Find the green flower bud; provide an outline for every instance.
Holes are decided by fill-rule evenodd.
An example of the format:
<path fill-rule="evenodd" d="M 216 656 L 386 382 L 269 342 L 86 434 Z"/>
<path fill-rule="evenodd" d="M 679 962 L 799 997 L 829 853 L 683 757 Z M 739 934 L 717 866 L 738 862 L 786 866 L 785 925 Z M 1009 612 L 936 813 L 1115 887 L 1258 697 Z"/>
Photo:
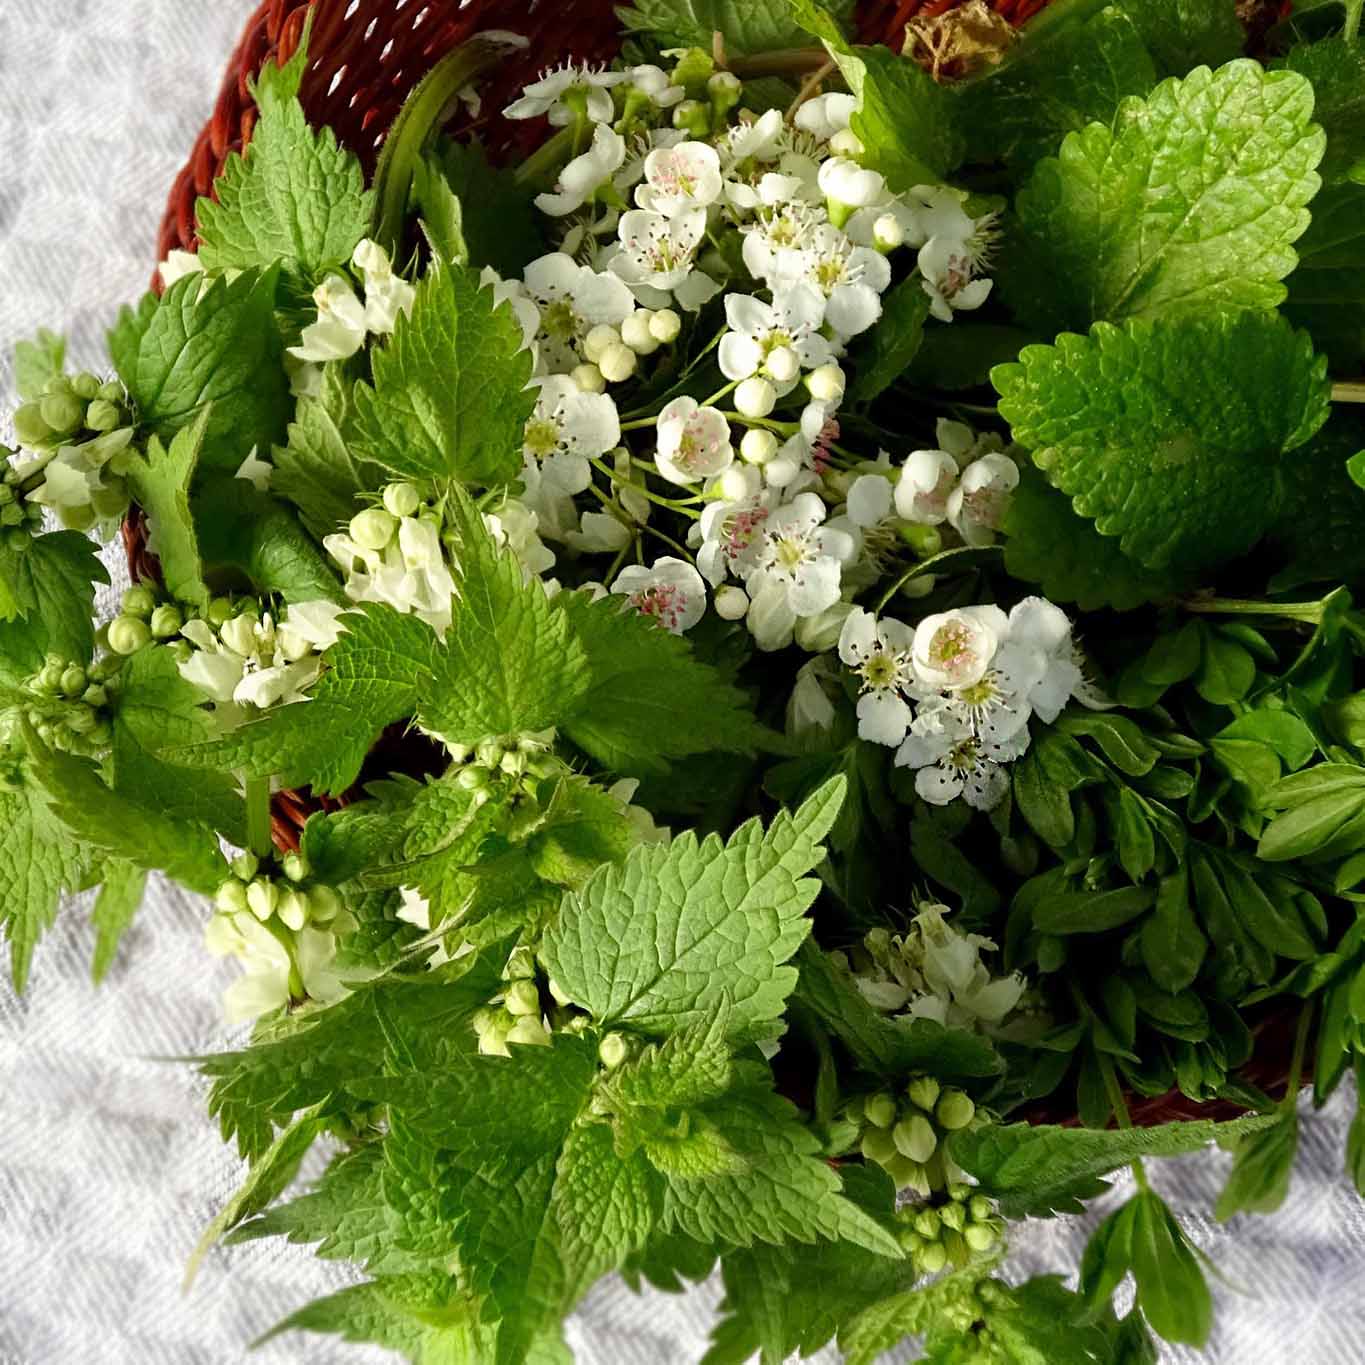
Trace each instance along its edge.
<path fill-rule="evenodd" d="M 702 90 L 715 70 L 715 64 L 711 53 L 700 47 L 690 47 L 681 53 L 671 75 L 671 84 L 684 86 L 691 94 Z"/>
<path fill-rule="evenodd" d="M 864 1096 L 853 1096 L 844 1103 L 843 1110 L 843 1116 L 853 1122 L 859 1123 L 865 1118 L 865 1107 Z"/>
<path fill-rule="evenodd" d="M 995 1210 L 994 1202 L 985 1195 L 973 1195 L 968 1203 L 968 1211 L 973 1222 L 982 1223 L 993 1217 Z"/>
<path fill-rule="evenodd" d="M 488 769 L 499 767 L 505 751 L 504 746 L 498 741 L 491 739 L 487 739 L 477 744 L 475 752 L 475 761 L 480 765 Z"/>
<path fill-rule="evenodd" d="M 619 1033 L 609 1033 L 603 1037 L 599 1046 L 599 1057 L 603 1065 L 609 1070 L 614 1069 L 628 1059 L 630 1050 L 626 1037 Z"/>
<path fill-rule="evenodd" d="M 939 1215 L 944 1226 L 958 1232 L 962 1231 L 967 1224 L 967 1212 L 963 1205 L 956 1203 L 949 1203 L 939 1208 Z"/>
<path fill-rule="evenodd" d="M 125 391 L 121 382 L 113 379 L 102 384 L 96 396 L 108 402 L 121 404 L 125 398 Z"/>
<path fill-rule="evenodd" d="M 94 527 L 98 519 L 98 515 L 92 504 L 83 506 L 62 506 L 57 509 L 58 520 L 64 529 L 71 531 L 87 532 Z"/>
<path fill-rule="evenodd" d="M 105 683 L 114 680 L 122 670 L 125 660 L 119 655 L 107 655 L 92 662 L 87 672 L 91 681 L 97 683 Z"/>
<path fill-rule="evenodd" d="M 938 1139 L 933 1127 L 922 1114 L 915 1114 L 898 1122 L 893 1131 L 893 1139 L 898 1150 L 910 1160 L 922 1164 L 934 1154 Z"/>
<path fill-rule="evenodd" d="M 334 888 L 321 884 L 310 887 L 307 893 L 312 919 L 320 924 L 327 924 L 334 920 L 343 908 L 341 898 Z"/>
<path fill-rule="evenodd" d="M 39 408 L 43 420 L 54 434 L 74 432 L 79 426 L 84 415 L 84 405 L 72 393 L 53 393 L 44 396 L 39 402 Z"/>
<path fill-rule="evenodd" d="M 527 770 L 528 764 L 527 755 L 515 750 L 507 750 L 502 756 L 498 765 L 501 771 L 510 776 L 520 776 Z"/>
<path fill-rule="evenodd" d="M 466 790 L 478 790 L 487 786 L 490 780 L 487 770 L 481 767 L 467 766 L 459 770 L 456 779 L 457 785 Z"/>
<path fill-rule="evenodd" d="M 35 677 L 34 682 L 35 690 L 54 696 L 61 688 L 62 680 L 65 676 L 67 669 L 61 661 L 56 659 L 49 659 L 43 666 Z"/>
<path fill-rule="evenodd" d="M 495 1027 L 495 1012 L 487 1007 L 474 1012 L 471 1023 L 476 1035 L 481 1037 L 490 1032 Z"/>
<path fill-rule="evenodd" d="M 108 635 L 109 648 L 116 653 L 127 656 L 135 653 L 151 641 L 151 632 L 147 622 L 134 616 L 122 615 L 110 623 Z"/>
<path fill-rule="evenodd" d="M 309 913 L 309 903 L 306 897 L 293 887 L 287 887 L 278 893 L 275 910 L 280 919 L 287 927 L 296 932 L 300 931 L 308 921 Z"/>
<path fill-rule="evenodd" d="M 508 1043 L 537 1046 L 550 1046 L 551 1036 L 542 1023 L 538 1015 L 528 1014 L 517 1018 L 505 1037 Z"/>
<path fill-rule="evenodd" d="M 917 1163 L 907 1158 L 897 1151 L 886 1161 L 881 1164 L 893 1181 L 897 1189 L 916 1188 L 922 1184 L 922 1167 Z"/>
<path fill-rule="evenodd" d="M 13 485 L 7 482 L 0 482 L 0 507 L 14 504 L 17 496 Z M 0 448 L 0 466 L 10 456 Z"/>
<path fill-rule="evenodd" d="M 121 413 L 115 405 L 104 400 L 97 398 L 87 405 L 84 421 L 84 426 L 90 430 L 101 433 L 113 431 L 120 425 Z"/>
<path fill-rule="evenodd" d="M 865 1114 L 868 1121 L 877 1127 L 885 1129 L 890 1128 L 896 1121 L 897 1110 L 894 1098 L 883 1092 L 870 1096 L 865 1102 Z"/>
<path fill-rule="evenodd" d="M 964 1202 L 972 1197 L 972 1187 L 963 1182 L 954 1182 L 948 1186 L 946 1192 L 950 1198 L 956 1202 Z"/>
<path fill-rule="evenodd" d="M 349 527 L 351 537 L 361 548 L 375 552 L 383 550 L 391 541 L 397 529 L 397 522 L 390 513 L 379 507 L 371 507 L 357 514 L 351 520 Z"/>
<path fill-rule="evenodd" d="M 216 629 L 220 628 L 235 615 L 235 609 L 230 597 L 215 597 L 210 601 L 204 618 Z"/>
<path fill-rule="evenodd" d="M 16 437 L 22 445 L 33 447 L 46 445 L 50 442 L 54 434 L 42 415 L 39 402 L 30 402 L 22 405 L 14 412 L 12 420 Z"/>
<path fill-rule="evenodd" d="M 509 1013 L 520 1016 L 540 1013 L 540 999 L 539 992 L 534 982 L 529 980 L 520 980 L 512 983 L 507 990 L 504 1004 Z"/>
<path fill-rule="evenodd" d="M 922 1249 L 926 1244 L 923 1238 L 910 1227 L 906 1226 L 897 1231 L 896 1236 L 903 1250 L 912 1254 Z"/>
<path fill-rule="evenodd" d="M 87 401 L 97 398 L 102 383 L 97 376 L 88 372 L 82 372 L 72 378 L 70 384 L 71 391 L 78 397 Z"/>
<path fill-rule="evenodd" d="M 917 1212 L 913 1221 L 914 1229 L 928 1240 L 933 1241 L 938 1238 L 942 1229 L 942 1221 L 937 1210 L 930 1207 L 924 1207 Z"/>
<path fill-rule="evenodd" d="M 935 1275 L 942 1271 L 947 1264 L 948 1258 L 946 1248 L 936 1243 L 932 1243 L 924 1248 L 915 1258 L 915 1264 L 924 1273 L 928 1275 Z"/>
<path fill-rule="evenodd" d="M 97 709 L 106 706 L 109 700 L 108 690 L 100 684 L 92 684 L 85 689 L 80 699 L 87 704 Z"/>
<path fill-rule="evenodd" d="M 17 503 L 11 502 L 0 508 L 0 526 L 15 527 L 23 525 L 26 520 L 25 509 Z"/>
<path fill-rule="evenodd" d="M 502 975 L 509 981 L 532 980 L 536 974 L 535 956 L 529 947 L 522 945 L 514 949 L 509 956 Z"/>
<path fill-rule="evenodd" d="M 695 98 L 682 101 L 673 108 L 672 121 L 674 127 L 687 133 L 696 139 L 703 139 L 709 136 L 711 131 L 711 110 Z"/>
<path fill-rule="evenodd" d="M 907 1086 L 906 1093 L 913 1103 L 926 1113 L 932 1113 L 941 1093 L 940 1083 L 933 1077 L 922 1075 L 912 1079 Z"/>
<path fill-rule="evenodd" d="M 972 1223 L 966 1227 L 962 1234 L 964 1239 L 971 1250 L 979 1253 L 991 1250 L 996 1244 L 999 1238 L 999 1233 L 993 1225 L 982 1223 Z"/>
<path fill-rule="evenodd" d="M 393 516 L 399 518 L 413 516 L 421 505 L 422 500 L 419 490 L 411 483 L 401 482 L 389 484 L 383 491 L 382 499 L 384 508 Z"/>
<path fill-rule="evenodd" d="M 239 880 L 231 879 L 220 884 L 215 897 L 215 905 L 218 910 L 227 914 L 239 913 L 247 910 L 246 886 Z"/>
<path fill-rule="evenodd" d="M 253 880 L 259 870 L 259 859 L 254 853 L 248 850 L 243 850 L 232 858 L 229 865 L 235 876 L 245 883 Z"/>
<path fill-rule="evenodd" d="M 863 1133 L 859 1149 L 864 1158 L 879 1164 L 885 1164 L 890 1161 L 898 1154 L 891 1133 L 886 1129 L 870 1128 Z"/>
<path fill-rule="evenodd" d="M 281 865 L 285 876 L 292 882 L 299 882 L 305 879 L 310 873 L 311 869 L 307 859 L 300 852 L 290 851 L 284 855 Z"/>
<path fill-rule="evenodd" d="M 975 1104 L 962 1090 L 950 1089 L 942 1095 L 935 1110 L 935 1116 L 941 1126 L 949 1131 L 954 1131 L 962 1129 L 972 1122 L 975 1115 Z"/>
<path fill-rule="evenodd" d="M 940 552 L 943 547 L 942 535 L 937 527 L 902 521 L 897 524 L 897 532 L 900 538 L 920 560 L 927 559 Z"/>
<path fill-rule="evenodd" d="M 67 713 L 65 721 L 67 728 L 73 735 L 82 736 L 88 736 L 93 732 L 99 720 L 94 711 L 80 703 L 75 703 Z"/>
<path fill-rule="evenodd" d="M 179 633 L 184 623 L 180 610 L 172 604 L 166 604 L 156 607 L 150 617 L 150 627 L 152 635 L 159 640 L 169 639 Z"/>
<path fill-rule="evenodd" d="M 95 724 L 86 737 L 89 745 L 94 749 L 99 749 L 111 743 L 113 735 L 112 723 L 106 718 L 97 716 Z"/>
<path fill-rule="evenodd" d="M 250 882 L 246 889 L 247 903 L 252 913 L 263 922 L 269 919 L 275 912 L 279 898 L 279 892 L 275 885 L 267 879 L 261 878 Z"/>
<path fill-rule="evenodd" d="M 713 120 L 716 127 L 722 127 L 729 112 L 739 101 L 742 94 L 742 82 L 730 71 L 718 71 L 707 80 L 707 91 L 710 98 Z"/>
<path fill-rule="evenodd" d="M 121 608 L 124 615 L 149 618 L 157 604 L 156 594 L 148 587 L 141 585 L 135 585 L 124 592 L 121 601 Z"/>

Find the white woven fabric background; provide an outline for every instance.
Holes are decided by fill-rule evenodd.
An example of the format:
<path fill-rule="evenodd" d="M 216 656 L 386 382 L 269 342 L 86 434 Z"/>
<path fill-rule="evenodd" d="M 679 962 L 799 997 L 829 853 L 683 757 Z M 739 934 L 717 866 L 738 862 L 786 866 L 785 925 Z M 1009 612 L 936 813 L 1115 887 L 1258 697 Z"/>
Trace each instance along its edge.
<path fill-rule="evenodd" d="M 204 1088 L 188 1067 L 153 1059 L 215 1050 L 230 1040 L 219 1021 L 218 999 L 229 973 L 201 949 L 204 903 L 158 880 L 108 983 L 98 992 L 87 982 L 91 942 L 83 903 L 68 905 L 56 931 L 39 948 L 28 995 L 19 1001 L 0 979 L 0 1365 L 217 1365 L 246 1359 L 246 1343 L 296 1306 L 347 1281 L 339 1267 L 318 1262 L 303 1248 L 258 1244 L 211 1255 L 191 1293 L 181 1295 L 181 1269 L 195 1239 L 238 1182 L 239 1166 L 203 1113 Z M 205 115 L 249 0 L 0 0 L 0 344 L 49 325 L 68 329 L 75 362 L 101 367 L 103 327 L 144 288 L 153 262 L 154 236 L 168 187 Z M 1365 1308 L 1358 1288 L 1365 1263 L 1365 1210 L 1339 1174 L 1350 1096 L 1309 1122 L 1290 1208 L 1277 1217 L 1214 1227 L 1207 1216 L 1227 1162 L 1218 1154 L 1159 1167 L 1156 1178 L 1230 1282 L 1215 1288 L 1220 1310 L 1215 1339 L 1206 1357 L 1170 1349 L 1162 1360 L 1223 1365 L 1356 1365 L 1365 1359 Z M 719 1290 L 709 1285 L 683 1300 L 655 1293 L 643 1301 L 611 1283 L 593 1294 L 568 1326 L 570 1341 L 582 1365 L 685 1365 L 700 1358 Z M 1027 1225 L 1016 1239 L 1018 1274 L 1076 1265 L 1086 1228 L 1068 1220 Z M 387 1355 L 326 1340 L 289 1336 L 251 1357 L 265 1365 L 382 1362 Z M 0 375 L 0 409 L 11 403 L 7 354 Z"/>

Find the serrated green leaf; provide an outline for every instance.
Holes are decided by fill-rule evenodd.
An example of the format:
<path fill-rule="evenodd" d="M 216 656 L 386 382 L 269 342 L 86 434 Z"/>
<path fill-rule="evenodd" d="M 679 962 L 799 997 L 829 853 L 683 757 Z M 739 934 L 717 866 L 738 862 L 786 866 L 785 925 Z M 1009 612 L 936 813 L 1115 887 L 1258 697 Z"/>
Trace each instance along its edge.
<path fill-rule="evenodd" d="M 1328 186 L 1346 179 L 1354 166 L 1365 156 L 1365 47 L 1336 35 L 1312 44 L 1304 43 L 1294 46 L 1284 58 L 1283 67 L 1310 80 L 1314 93 L 1314 117 L 1327 134 L 1327 147 L 1319 171 Z M 1314 204 L 1314 218 L 1318 216 L 1319 206 Z"/>
<path fill-rule="evenodd" d="M 1178 577 L 1149 569 L 1124 554 L 1117 538 L 1101 535 L 1090 520 L 1078 515 L 1065 494 L 1050 486 L 1039 470 L 1025 470 L 1005 516 L 1005 563 L 1010 576 L 1040 585 L 1047 599 L 1060 603 L 1074 603 L 1086 612 L 1107 606 L 1123 612 L 1168 595 L 1178 586 Z"/>
<path fill-rule="evenodd" d="M 491 290 L 481 289 L 477 270 L 435 263 L 418 285 L 411 313 L 399 316 L 391 339 L 372 352 L 373 386 L 362 382 L 356 388 L 354 425 L 347 438 L 356 450 L 401 476 L 422 479 L 452 479 L 481 484 L 505 483 L 515 478 L 521 466 L 522 429 L 534 406 L 535 392 L 526 387 L 532 372 L 531 354 L 522 348 L 522 334 L 509 305 L 495 305 Z"/>
<path fill-rule="evenodd" d="M 97 933 L 92 963 L 92 977 L 96 984 L 102 982 L 113 962 L 121 940 L 143 899 L 147 873 L 130 861 L 114 859 L 105 863 L 102 869 L 102 882 L 91 916 L 91 923 Z"/>
<path fill-rule="evenodd" d="M 357 512 L 357 495 L 378 490 L 389 480 L 381 466 L 354 455 L 343 437 L 352 409 L 352 389 L 341 366 L 334 364 L 324 367 L 321 393 L 300 399 L 284 446 L 274 448 L 271 491 L 293 503 L 304 525 L 317 540 L 336 531 Z"/>
<path fill-rule="evenodd" d="M 467 255 L 466 263 L 478 269 L 489 265 L 505 278 L 518 277 L 529 262 L 547 250 L 541 230 L 542 219 L 533 205 L 534 188 L 518 178 L 513 168 L 491 165 L 480 142 L 443 140 L 428 154 L 427 167 L 455 198 L 459 208 L 459 230 Z M 415 182 L 417 200 L 425 221 L 430 221 L 432 211 L 420 180 Z"/>
<path fill-rule="evenodd" d="M 1365 451 L 1365 419 L 1346 404 L 1335 404 L 1331 417 L 1312 440 L 1296 455 L 1279 520 L 1270 535 L 1288 563 L 1275 577 L 1271 591 L 1295 589 L 1308 582 L 1355 583 L 1365 577 L 1365 537 L 1360 533 L 1365 522 L 1365 494 L 1351 468 L 1359 468 L 1358 452 Z M 1362 356 L 1365 357 L 1365 328 L 1361 329 Z"/>
<path fill-rule="evenodd" d="M 695 46 L 710 52 L 713 33 L 721 33 L 728 54 L 749 55 L 782 48 L 807 46 L 810 29 L 801 11 L 786 0 L 749 0 L 739 5 L 726 0 L 634 0 L 630 6 L 617 9 L 617 17 L 625 31 L 648 34 L 661 48 Z M 852 15 L 852 0 L 828 0 L 817 8 L 829 14 L 833 24 L 843 23 Z"/>
<path fill-rule="evenodd" d="M 1238 19 L 1234 0 L 1119 0 L 1119 9 L 1133 22 L 1163 75 L 1183 76 L 1199 65 L 1217 68 L 1241 56 L 1246 42 L 1246 34 Z"/>
<path fill-rule="evenodd" d="M 90 859 L 88 851 L 73 841 L 67 829 L 55 819 L 36 781 L 22 780 L 17 789 L 0 790 L 0 920 L 10 944 L 11 973 L 16 993 L 24 992 L 35 944 L 54 921 L 61 892 L 79 887 Z"/>
<path fill-rule="evenodd" d="M 725 843 L 713 835 L 701 841 L 690 831 L 666 845 L 643 845 L 633 850 L 623 865 L 599 868 L 580 893 L 569 893 L 540 950 L 548 971 L 563 991 L 604 1025 L 623 1025 L 654 1035 L 666 1035 L 708 1015 L 728 995 L 732 1033 L 739 1038 L 760 1036 L 771 1028 L 796 982 L 796 969 L 785 965 L 810 930 L 805 915 L 818 887 L 807 875 L 824 855 L 818 841 L 828 832 L 844 796 L 845 782 L 836 778 L 795 812 L 781 811 L 765 833 L 756 820 L 746 823 Z"/>
<path fill-rule="evenodd" d="M 66 345 L 64 337 L 43 327 L 32 340 L 18 341 L 14 347 L 14 387 L 19 397 L 26 402 L 40 399 L 48 380 L 63 374 Z"/>
<path fill-rule="evenodd" d="M 647 1045 L 638 1056 L 613 1073 L 602 1088 L 615 1105 L 628 1108 L 659 1109 L 674 1106 L 695 1106 L 720 1097 L 730 1088 L 732 1079 L 731 1052 L 725 1041 L 729 1030 L 729 1001 L 722 1001 L 720 1008 L 658 1044 Z"/>
<path fill-rule="evenodd" d="M 204 581 L 197 537 L 190 509 L 189 490 L 195 476 L 204 435 L 212 410 L 206 406 L 194 422 L 180 429 L 166 449 L 154 433 L 148 443 L 146 454 L 133 453 L 127 457 L 126 475 L 133 499 L 149 518 L 151 537 L 160 566 L 162 582 L 172 598 L 202 611 L 208 605 L 209 591 Z"/>
<path fill-rule="evenodd" d="M 1164 82 L 1146 99 L 1126 100 L 1111 125 L 1096 123 L 1065 138 L 1058 157 L 1041 161 L 1017 201 L 1019 236 L 1002 280 L 1023 313 L 1042 326 L 1081 328 L 1098 319 L 1151 318 L 1179 311 L 1201 316 L 1218 307 L 1272 309 L 1286 297 L 1281 281 L 1297 263 L 1292 244 L 1307 228 L 1310 216 L 1305 206 L 1317 191 L 1325 136 L 1312 122 L 1313 92 L 1307 81 L 1291 72 L 1267 72 L 1245 59 Z"/>
<path fill-rule="evenodd" d="M 1071 496 L 1075 511 L 1094 520 L 1097 531 L 1117 538 L 1124 553 L 1150 568 L 1184 573 L 1212 568 L 1245 551 L 1275 521 L 1286 473 L 1285 455 L 1309 439 L 1328 416 L 1330 402 L 1324 361 L 1314 356 L 1308 339 L 1277 316 L 1245 312 L 1209 316 L 1095 325 L 1087 338 L 1064 333 L 1053 347 L 1025 347 L 1018 364 L 996 367 L 991 378 L 1001 396 L 1000 411 L 1054 485 Z M 1116 372 L 1126 376 L 1120 395 L 1107 378 Z"/>
<path fill-rule="evenodd" d="M 7 585 L 19 619 L 0 621 L 0 682 L 16 685 L 41 668 L 48 652 L 83 664 L 91 658 L 94 647 L 93 610 L 96 584 L 109 583 L 108 573 L 97 557 L 97 545 L 82 533 L 61 530 L 35 537 L 5 567 L 12 568 Z"/>
<path fill-rule="evenodd" d="M 1272 1121 L 1259 1115 L 1224 1123 L 1203 1120 L 1174 1122 L 1150 1129 L 1102 1130 L 1025 1124 L 986 1125 L 949 1136 L 948 1153 L 998 1201 L 1005 1218 L 1028 1216 L 1045 1217 L 1057 1212 L 1079 1211 L 1080 1201 L 1090 1199 L 1106 1188 L 1102 1178 L 1139 1157 L 1170 1157 L 1198 1150 L 1213 1141 L 1255 1132 Z"/>
<path fill-rule="evenodd" d="M 310 279 L 319 278 L 328 267 L 346 264 L 369 224 L 372 195 L 366 190 L 359 160 L 339 145 L 330 127 L 312 131 L 297 100 L 271 99 L 258 119 L 245 152 L 230 154 L 214 187 L 214 198 L 199 198 L 195 212 L 200 243 L 197 251 L 206 270 L 267 268 L 281 261 Z"/>
<path fill-rule="evenodd" d="M 282 361 L 282 344 L 274 316 L 277 269 L 262 272 L 246 271 L 231 282 L 219 278 L 203 290 L 204 276 L 197 271 L 174 283 L 163 295 L 147 294 L 136 311 L 125 307 L 107 340 L 114 365 L 138 411 L 139 423 L 165 442 L 196 419 L 205 406 L 212 404 L 200 460 L 205 468 L 233 473 L 254 445 L 263 451 L 282 438 L 291 402 Z"/>

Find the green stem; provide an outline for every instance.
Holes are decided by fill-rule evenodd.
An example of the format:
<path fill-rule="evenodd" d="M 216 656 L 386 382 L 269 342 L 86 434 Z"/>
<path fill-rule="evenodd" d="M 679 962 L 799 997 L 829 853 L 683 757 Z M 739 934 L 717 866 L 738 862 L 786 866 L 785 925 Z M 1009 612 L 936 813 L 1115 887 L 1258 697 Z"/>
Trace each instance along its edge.
<path fill-rule="evenodd" d="M 1310 999 L 1305 1005 L 1301 1013 L 1297 1029 L 1289 1076 L 1288 1086 L 1280 1107 L 1283 1112 L 1291 1112 L 1295 1107 L 1301 1082 L 1309 1035 L 1317 1001 Z"/>
<path fill-rule="evenodd" d="M 771 418 L 751 417 L 734 410 L 727 410 L 717 409 L 727 420 L 750 426 L 764 427 L 788 436 L 795 434 L 799 429 L 799 422 L 786 422 Z"/>
<path fill-rule="evenodd" d="M 688 562 L 695 564 L 695 559 L 692 553 L 679 542 L 648 523 L 644 523 L 642 529 L 647 533 L 659 539 L 672 548 Z"/>
<path fill-rule="evenodd" d="M 493 66 L 506 50 L 502 44 L 478 36 L 452 50 L 434 66 L 408 97 L 384 141 L 374 180 L 375 195 L 371 235 L 395 257 L 401 248 L 408 202 L 415 168 L 427 141 L 442 121 L 461 89 Z"/>
<path fill-rule="evenodd" d="M 1365 403 L 1365 380 L 1352 380 L 1335 382 L 1331 388 L 1331 398 L 1333 402 L 1352 403 Z M 1356 10 L 1356 23 L 1359 24 L 1360 12 Z"/>
<path fill-rule="evenodd" d="M 247 828 L 247 844 L 250 852 L 261 858 L 269 857 L 273 850 L 271 830 L 270 783 L 268 778 L 247 777 L 244 782 Z"/>
<path fill-rule="evenodd" d="M 1096 1048 L 1094 1053 L 1118 1127 L 1129 1131 L 1133 1126 L 1115 1068 L 1111 1059 Z M 1136 1157 L 1130 1162 L 1139 1188 L 1144 1191 L 1150 1188 L 1141 1158 Z"/>
<path fill-rule="evenodd" d="M 695 520 L 699 519 L 700 514 L 682 502 L 665 498 L 652 492 L 642 485 L 623 478 L 600 459 L 594 457 L 590 462 L 593 467 L 603 474 L 616 486 L 628 489 L 639 494 L 652 502 Z"/>
<path fill-rule="evenodd" d="M 1343 32 L 1343 39 L 1348 44 L 1353 44 L 1357 39 L 1361 25 L 1362 13 L 1365 8 L 1365 0 L 1346 0 L 1346 17 Z M 1359 399 L 1350 401 L 1365 401 Z"/>
<path fill-rule="evenodd" d="M 1180 604 L 1183 610 L 1197 614 L 1255 615 L 1282 618 L 1320 625 L 1323 615 L 1323 602 L 1272 603 L 1247 600 L 1211 597 L 1202 599 L 1194 598 L 1184 599 Z"/>
<path fill-rule="evenodd" d="M 739 381 L 730 381 L 712 395 L 702 401 L 701 406 L 706 407 L 714 406 L 717 401 L 738 387 Z"/>

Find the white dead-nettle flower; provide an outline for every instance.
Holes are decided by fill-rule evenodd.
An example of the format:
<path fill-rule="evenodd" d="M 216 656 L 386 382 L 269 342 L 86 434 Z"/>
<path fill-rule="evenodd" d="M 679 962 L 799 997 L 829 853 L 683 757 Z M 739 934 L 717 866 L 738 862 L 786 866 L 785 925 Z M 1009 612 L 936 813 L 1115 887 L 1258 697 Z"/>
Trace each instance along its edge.
<path fill-rule="evenodd" d="M 524 87 L 522 97 L 505 108 L 504 116 L 514 119 L 527 119 L 546 116 L 553 127 L 566 127 L 577 117 L 585 117 L 600 125 L 610 121 L 615 114 L 610 88 L 628 79 L 631 73 L 598 68 L 571 62 L 544 72 L 540 79 Z"/>

